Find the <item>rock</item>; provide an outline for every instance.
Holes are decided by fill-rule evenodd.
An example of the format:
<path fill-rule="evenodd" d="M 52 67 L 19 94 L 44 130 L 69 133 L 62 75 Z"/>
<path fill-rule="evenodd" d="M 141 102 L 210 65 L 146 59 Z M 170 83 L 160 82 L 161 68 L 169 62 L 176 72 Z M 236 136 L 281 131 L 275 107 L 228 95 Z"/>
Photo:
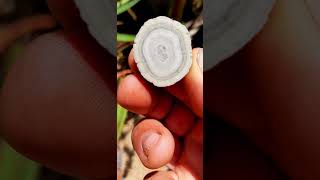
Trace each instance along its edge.
<path fill-rule="evenodd" d="M 192 52 L 191 41 L 189 33 L 185 26 L 167 17 L 160 16 L 156 18 L 148 20 L 141 28 L 135 39 L 134 48 L 134 57 L 140 72 L 145 79 L 159 87 L 164 87 L 172 85 L 178 82 L 188 73 L 192 64 Z"/>

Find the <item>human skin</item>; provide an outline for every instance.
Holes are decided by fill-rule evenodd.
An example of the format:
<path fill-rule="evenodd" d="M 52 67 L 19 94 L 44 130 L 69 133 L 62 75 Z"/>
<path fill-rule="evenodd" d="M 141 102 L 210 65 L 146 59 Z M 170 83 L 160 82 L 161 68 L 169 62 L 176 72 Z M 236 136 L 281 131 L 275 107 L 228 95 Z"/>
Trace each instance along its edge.
<path fill-rule="evenodd" d="M 294 179 L 320 179 L 318 168 L 320 163 L 318 134 L 320 113 L 317 109 L 320 104 L 319 90 L 320 86 L 318 79 L 320 52 L 314 47 L 319 47 L 320 42 L 318 29 L 307 12 L 302 0 L 278 0 L 268 22 L 261 33 L 240 52 L 204 74 L 206 84 L 204 93 L 205 107 L 211 114 L 216 114 L 233 126 L 241 130 L 258 147 L 258 151 L 251 143 L 243 143 L 245 137 L 239 138 L 235 132 L 222 132 L 212 127 L 223 135 L 205 139 L 210 143 L 219 140 L 207 155 L 209 162 L 204 162 L 210 175 L 218 177 L 231 177 L 241 179 L 284 179 L 279 174 L 275 165 L 283 172 Z M 1 132 L 15 149 L 33 159 L 62 172 L 81 177 L 108 177 L 117 171 L 115 167 L 105 168 L 117 162 L 105 154 L 113 154 L 115 133 L 112 133 L 114 120 L 107 121 L 114 112 L 110 104 L 110 91 L 106 78 L 89 65 L 79 50 L 66 45 L 83 44 L 75 41 L 65 41 L 67 27 L 62 36 L 54 34 L 47 35 L 30 44 L 25 53 L 33 55 L 23 56 L 13 65 L 6 79 L 1 95 Z M 260 150 L 270 156 L 275 164 L 266 163 Z M 100 62 L 106 58 L 91 57 L 87 59 Z M 74 73 L 71 77 L 80 77 L 70 84 L 70 73 Z M 93 41 L 85 43 L 88 48 L 95 44 Z M 232 151 L 224 151 L 222 147 L 232 147 Z M 92 50 L 87 52 L 90 56 L 97 54 Z M 53 43 L 56 39 L 60 42 L 59 46 Z M 55 53 L 60 54 L 59 58 L 53 58 Z M 61 19 L 68 19 L 62 13 Z M 66 107 L 66 96 L 69 103 Z M 231 163 L 226 165 L 225 160 Z M 24 90 L 27 86 L 31 89 Z"/>

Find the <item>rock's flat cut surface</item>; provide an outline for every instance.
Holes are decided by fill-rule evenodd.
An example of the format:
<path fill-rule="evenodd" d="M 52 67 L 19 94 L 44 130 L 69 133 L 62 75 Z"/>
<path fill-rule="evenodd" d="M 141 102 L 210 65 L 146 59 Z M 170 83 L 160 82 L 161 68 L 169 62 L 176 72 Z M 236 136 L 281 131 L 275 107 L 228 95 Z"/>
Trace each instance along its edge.
<path fill-rule="evenodd" d="M 134 48 L 134 57 L 140 72 L 145 79 L 159 87 L 164 87 L 172 85 L 181 80 L 189 71 L 192 64 L 192 51 L 190 35 L 188 31 L 184 25 L 167 17 L 160 16 L 158 17 L 147 21 L 141 28 L 135 39 Z"/>

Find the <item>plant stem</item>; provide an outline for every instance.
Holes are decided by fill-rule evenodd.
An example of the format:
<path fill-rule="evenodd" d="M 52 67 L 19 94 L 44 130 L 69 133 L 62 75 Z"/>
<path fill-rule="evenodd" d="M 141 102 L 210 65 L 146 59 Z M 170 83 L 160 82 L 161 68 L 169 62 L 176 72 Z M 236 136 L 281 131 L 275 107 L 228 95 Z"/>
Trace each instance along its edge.
<path fill-rule="evenodd" d="M 7 180 L 36 180 L 38 175 L 39 169 L 39 165 L 30 160 L 27 159 L 13 150 L 10 146 L 2 141 L 1 144 L 0 159 L 1 157 L 0 166 L 0 179 Z"/>
<path fill-rule="evenodd" d="M 135 38 L 135 36 L 133 35 L 127 34 L 117 33 L 117 41 L 124 42 L 133 42 Z"/>

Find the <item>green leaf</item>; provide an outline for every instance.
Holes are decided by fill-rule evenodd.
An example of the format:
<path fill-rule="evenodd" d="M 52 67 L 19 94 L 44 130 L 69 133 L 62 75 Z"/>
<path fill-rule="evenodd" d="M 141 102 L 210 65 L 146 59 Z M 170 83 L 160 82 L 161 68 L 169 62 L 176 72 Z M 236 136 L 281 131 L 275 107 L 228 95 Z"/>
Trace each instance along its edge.
<path fill-rule="evenodd" d="M 135 35 L 127 34 L 117 33 L 117 41 L 120 42 L 133 42 L 135 38 Z"/>
<path fill-rule="evenodd" d="M 139 2 L 141 0 L 132 0 L 123 4 L 120 4 L 118 8 L 117 6 L 117 15 L 121 14 L 121 13 L 125 12 L 129 9 L 131 8 Z"/>
<path fill-rule="evenodd" d="M 36 180 L 38 177 L 39 169 L 39 165 L 32 161 L 24 157 L 11 148 L 7 143 L 1 142 L 0 151 L 0 179 L 3 180 Z"/>
<path fill-rule="evenodd" d="M 127 117 L 127 114 L 128 112 L 125 108 L 121 107 L 118 103 L 117 108 L 117 139 L 119 139 L 123 128 L 123 126 Z"/>

